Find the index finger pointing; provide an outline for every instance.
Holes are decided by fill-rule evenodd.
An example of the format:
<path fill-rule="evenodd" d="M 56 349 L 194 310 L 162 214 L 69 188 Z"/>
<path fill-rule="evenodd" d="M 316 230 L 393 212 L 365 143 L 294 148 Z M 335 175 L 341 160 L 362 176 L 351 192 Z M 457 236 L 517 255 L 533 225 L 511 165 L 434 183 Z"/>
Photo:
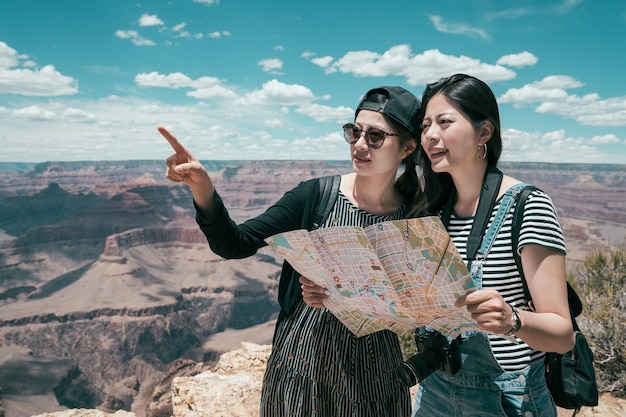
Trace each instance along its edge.
<path fill-rule="evenodd" d="M 179 142 L 177 138 L 170 133 L 166 128 L 162 126 L 158 126 L 157 128 L 158 130 L 165 139 L 169 142 L 173 149 L 176 153 L 188 153 L 188 152 L 184 146 Z"/>

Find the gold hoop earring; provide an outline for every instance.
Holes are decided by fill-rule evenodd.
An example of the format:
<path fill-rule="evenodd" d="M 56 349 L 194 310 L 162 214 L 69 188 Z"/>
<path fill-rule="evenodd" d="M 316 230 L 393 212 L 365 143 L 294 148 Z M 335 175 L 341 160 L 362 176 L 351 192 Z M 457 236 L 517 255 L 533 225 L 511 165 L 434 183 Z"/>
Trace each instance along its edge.
<path fill-rule="evenodd" d="M 486 143 L 482 145 L 484 148 L 484 152 L 482 156 L 481 157 L 480 152 L 481 146 L 478 146 L 477 149 L 477 154 L 478 154 L 480 159 L 485 159 L 487 156 L 487 145 Z"/>

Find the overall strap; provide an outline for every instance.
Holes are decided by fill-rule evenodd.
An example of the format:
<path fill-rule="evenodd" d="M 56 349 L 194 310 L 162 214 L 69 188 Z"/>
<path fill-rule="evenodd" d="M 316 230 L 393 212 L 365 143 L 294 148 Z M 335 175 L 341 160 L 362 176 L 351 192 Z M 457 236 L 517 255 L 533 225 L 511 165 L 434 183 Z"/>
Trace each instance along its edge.
<path fill-rule="evenodd" d="M 479 289 L 482 288 L 482 269 L 483 263 L 490 252 L 496 238 L 506 219 L 507 215 L 510 211 L 518 195 L 529 184 L 515 184 L 504 192 L 499 207 L 489 228 L 484 235 L 482 239 L 481 245 L 476 254 L 474 261 L 469 269 L 475 284 Z M 486 222 L 491 215 L 492 208 L 489 213 L 483 213 L 486 218 L 480 220 Z"/>
<path fill-rule="evenodd" d="M 528 187 L 533 187 L 533 185 L 520 183 L 521 184 L 516 184 L 506 190 L 502 197 L 498 210 L 489 228 L 484 236 L 480 249 L 478 251 L 478 257 L 485 258 L 490 251 L 497 235 L 505 221 L 508 213 L 518 197 L 519 194 Z M 517 242 L 514 242 L 513 251 L 516 252 Z"/>

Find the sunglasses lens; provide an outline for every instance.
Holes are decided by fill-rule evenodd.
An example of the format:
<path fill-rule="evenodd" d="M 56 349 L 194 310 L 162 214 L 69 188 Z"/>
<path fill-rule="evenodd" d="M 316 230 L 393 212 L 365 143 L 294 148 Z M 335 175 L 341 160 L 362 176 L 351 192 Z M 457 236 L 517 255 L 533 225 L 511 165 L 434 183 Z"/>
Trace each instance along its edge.
<path fill-rule="evenodd" d="M 380 148 L 382 146 L 387 135 L 384 131 L 374 128 L 365 131 L 352 123 L 347 123 L 343 125 L 343 129 L 344 139 L 350 144 L 354 144 L 358 141 L 364 131 L 365 133 L 365 139 L 369 148 L 376 149 Z"/>
<path fill-rule="evenodd" d="M 348 123 L 343 126 L 344 139 L 351 144 L 355 142 L 359 138 L 360 134 L 360 130 L 353 124 L 352 123 Z"/>
<path fill-rule="evenodd" d="M 368 140 L 368 146 L 375 149 L 380 148 L 384 142 L 385 136 L 384 132 L 381 131 L 376 129 L 371 129 L 367 132 Z"/>

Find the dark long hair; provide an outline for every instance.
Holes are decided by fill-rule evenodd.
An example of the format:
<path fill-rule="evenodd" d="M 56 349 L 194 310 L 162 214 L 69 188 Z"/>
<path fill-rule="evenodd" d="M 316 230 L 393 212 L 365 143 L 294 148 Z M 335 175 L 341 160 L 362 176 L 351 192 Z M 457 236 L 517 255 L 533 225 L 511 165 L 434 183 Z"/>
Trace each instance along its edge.
<path fill-rule="evenodd" d="M 423 120 L 428 103 L 435 95 L 440 94 L 447 98 L 457 109 L 467 117 L 475 128 L 480 128 L 486 122 L 491 122 L 493 129 L 492 136 L 488 142 L 486 158 L 488 166 L 496 166 L 500 158 L 502 150 L 502 143 L 500 119 L 497 101 L 490 87 L 482 81 L 472 76 L 464 74 L 456 74 L 449 77 L 443 78 L 438 81 L 427 85 L 423 94 L 419 112 L 420 120 Z M 424 179 L 424 193 L 420 193 L 409 215 L 416 216 L 437 214 L 442 208 L 448 196 L 455 188 L 450 173 L 435 173 L 432 169 L 431 163 L 427 155 L 423 151 L 420 144 L 418 155 L 418 163 Z"/>

